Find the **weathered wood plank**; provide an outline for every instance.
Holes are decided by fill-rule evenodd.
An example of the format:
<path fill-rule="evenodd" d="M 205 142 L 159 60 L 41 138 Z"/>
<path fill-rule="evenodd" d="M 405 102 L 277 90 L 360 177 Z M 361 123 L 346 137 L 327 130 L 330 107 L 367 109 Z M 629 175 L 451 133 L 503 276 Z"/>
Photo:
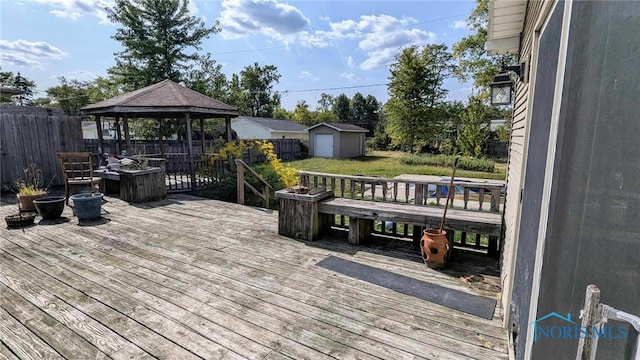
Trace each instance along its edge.
<path fill-rule="evenodd" d="M 119 296 L 135 294 L 135 296 L 128 296 L 135 300 L 133 304 L 137 304 L 135 310 L 147 307 L 174 320 L 183 325 L 190 327 L 206 338 L 199 338 L 204 341 L 205 345 L 203 357 L 212 357 L 239 358 L 243 357 L 256 358 L 263 356 L 268 352 L 266 348 L 258 346 L 252 346 L 251 340 L 238 336 L 228 330 L 206 319 L 196 316 L 190 312 L 148 295 L 135 288 L 115 280 L 102 276 L 88 267 L 75 262 L 60 255 L 56 267 L 60 267 L 73 274 L 92 281 L 100 281 L 102 286 L 112 291 L 107 295 L 102 291 L 98 291 L 95 286 L 83 287 L 83 291 L 92 293 L 97 298 L 131 314 L 132 317 L 138 317 L 129 310 L 117 305 L 123 299 Z M 55 255 L 41 246 L 33 243 L 23 245 L 34 253 L 48 258 Z M 165 332 L 169 332 L 167 328 L 173 328 L 172 324 L 166 323 L 160 327 Z M 50 271 L 56 271 L 48 264 L 39 263 Z M 224 346 L 214 346 L 208 345 L 212 340 Z M 191 332 L 182 329 L 178 329 L 182 336 Z M 68 276 L 65 280 L 71 283 L 75 280 Z M 192 344 L 190 346 L 198 350 L 201 348 Z M 153 312 L 141 315 L 153 316 Z M 58 272 L 56 276 L 65 276 Z M 236 347 L 236 352 L 229 349 Z M 47 241 L 44 237 L 39 241 Z M 180 343 L 181 338 L 175 341 Z M 82 286 L 81 283 L 74 286 Z M 143 319 L 138 318 L 143 323 Z"/>
<path fill-rule="evenodd" d="M 42 311 L 22 297 L 4 285 L 0 283 L 0 293 L 2 293 L 2 308 L 9 313 L 17 320 L 37 336 L 42 339 L 50 346 L 63 356 L 67 358 L 100 359 L 107 359 L 106 355 L 84 339 L 62 324 Z"/>
<path fill-rule="evenodd" d="M 89 256 L 81 256 L 70 250 L 66 252 L 64 245 L 57 245 L 50 241 L 39 240 L 40 243 L 46 243 L 49 248 L 58 248 L 55 252 L 63 252 L 65 256 L 75 260 L 60 259 L 60 266 L 74 266 L 71 261 L 82 263 L 101 274 L 106 281 L 103 285 L 111 284 L 116 279 L 127 292 L 135 292 L 137 288 L 142 288 L 153 297 L 152 302 L 162 304 L 166 307 L 165 314 L 175 314 L 181 317 L 186 317 L 192 321 L 209 322 L 208 327 L 212 327 L 216 323 L 226 324 L 226 335 L 239 332 L 243 333 L 246 338 L 241 342 L 239 337 L 235 338 L 236 346 L 249 346 L 251 340 L 272 348 L 276 342 L 281 352 L 297 358 L 309 357 L 318 359 L 323 358 L 322 353 L 317 351 L 310 347 L 296 346 L 296 342 L 272 332 L 266 331 L 261 327 L 271 323 L 262 321 L 258 324 L 254 324 L 240 317 L 236 317 L 171 289 L 144 280 L 137 276 L 120 270 L 116 267 L 106 265 Z M 84 276 L 91 276 L 88 271 L 82 271 Z M 138 298 L 142 296 L 134 293 L 131 297 Z M 311 336 L 303 332 L 303 336 Z M 144 303 L 151 304 L 150 300 Z M 266 352 L 259 356 L 264 357 Z M 150 297 L 146 295 L 141 298 Z"/>
<path fill-rule="evenodd" d="M 15 261 L 11 257 L 0 255 L 2 260 L 18 273 L 28 275 L 35 285 L 51 290 L 55 290 L 59 298 L 113 330 L 145 351 L 156 357 L 167 358 L 194 359 L 198 357 L 183 348 L 128 317 L 97 301 L 61 282 L 53 279 L 41 272 Z M 46 338 L 48 343 L 56 342 L 65 348 L 58 351 L 69 357 L 65 353 L 69 351 L 77 356 L 84 350 L 83 345 L 79 340 L 77 346 L 73 346 L 74 338 L 60 331 Z M 153 318 L 155 314 L 142 310 L 138 310 L 136 306 L 131 306 L 126 311 L 130 313 L 138 311 L 140 315 Z M 171 322 L 164 322 L 159 329 L 165 329 L 172 326 Z M 95 358 L 89 354 L 84 358 Z M 46 323 L 46 319 L 41 320 Z"/>
<path fill-rule="evenodd" d="M 369 248 L 364 253 L 346 243 L 328 239 L 314 244 L 288 240 L 277 235 L 277 215 L 246 207 L 180 195 L 165 201 L 157 201 L 132 207 L 116 199 L 107 203 L 109 226 L 77 226 L 74 220 L 54 226 L 35 226 L 23 233 L 0 229 L 0 236 L 30 249 L 21 255 L 19 248 L 9 248 L 31 266 L 36 267 L 119 310 L 129 311 L 130 305 L 137 304 L 168 314 L 174 310 L 159 306 L 158 297 L 170 302 L 177 302 L 190 313 L 213 310 L 229 315 L 215 321 L 232 327 L 241 315 L 265 331 L 279 334 L 297 345 L 272 342 L 260 356 L 269 358 L 294 357 L 289 347 L 312 346 L 324 354 L 339 358 L 372 357 L 383 358 L 506 358 L 506 346 L 499 320 L 484 320 L 342 276 L 315 267 L 315 263 L 328 254 L 357 257 L 357 261 L 450 286 L 466 286 L 461 282 L 442 273 L 432 273 L 400 250 L 394 260 L 385 256 L 386 249 Z M 196 333 L 192 330 L 177 342 L 196 350 L 198 341 L 192 338 Z M 180 315 L 177 319 L 185 324 L 197 322 L 196 318 Z M 252 332 L 234 328 L 240 335 L 252 337 Z M 129 305 L 118 307 L 119 299 L 126 299 Z M 145 316 L 131 311 L 127 316 Z M 149 295 L 140 297 L 140 291 Z"/>
<path fill-rule="evenodd" d="M 278 261 L 273 259 L 278 256 L 274 254 L 274 258 L 269 260 L 259 259 L 250 262 L 253 267 L 246 270 L 248 272 L 255 272 L 255 269 L 268 269 L 270 271 L 276 271 L 280 272 L 279 269 L 283 267 L 282 264 L 271 264 Z M 304 278 L 303 284 L 301 288 L 317 287 L 322 284 L 323 278 L 332 278 L 329 274 L 326 275 L 315 273 L 309 276 L 314 279 L 318 277 L 318 282 L 311 282 L 307 280 L 308 275 L 300 275 L 300 279 Z M 224 259 L 231 257 L 235 256 L 237 250 L 225 255 L 225 258 L 216 258 L 214 263 L 212 264 L 198 261 L 193 259 L 186 259 L 183 261 L 190 263 L 197 263 L 206 268 L 226 262 Z M 293 276 L 298 278 L 298 273 L 305 270 L 298 265 L 300 264 L 293 266 L 292 265 L 290 270 L 284 269 L 281 271 L 283 276 Z M 389 300 L 397 305 L 399 299 L 397 293 L 394 293 L 389 295 Z M 350 290 L 358 281 L 349 282 L 347 278 L 344 289 Z M 248 251 L 244 254 L 238 254 L 238 257 L 243 258 L 245 261 L 252 257 L 251 252 Z M 354 298 L 361 298 L 362 293 L 362 289 L 361 289 L 354 292 Z M 229 267 L 234 269 L 245 267 L 234 262 L 234 264 L 229 264 Z M 165 253 L 162 249 L 153 249 L 166 256 L 174 256 L 168 252 Z M 145 242 L 148 236 L 141 236 L 141 238 L 135 241 Z M 429 312 L 438 307 L 431 304 L 428 306 Z M 127 234 L 127 241 L 138 237 Z M 366 296 L 368 297 L 376 298 L 380 295 L 370 294 Z M 243 271 L 237 275 L 241 278 L 246 277 Z M 442 312 L 449 313 L 451 309 L 443 308 Z M 196 252 L 193 250 L 188 250 L 185 248 L 185 252 L 189 253 Z M 280 289 L 280 285 L 275 285 L 273 289 Z M 407 305 L 408 308 L 415 307 L 415 303 L 410 306 Z M 198 252 L 204 252 L 201 248 Z M 279 251 L 280 253 L 283 249 L 281 247 Z M 416 299 L 410 298 L 413 302 Z M 326 296 L 326 294 L 321 294 L 321 296 Z M 222 269 L 218 271 L 226 271 Z M 296 274 L 291 275 L 292 272 Z M 106 232 L 104 235 L 108 235 Z M 198 241 L 195 238 L 194 241 Z"/>
<path fill-rule="evenodd" d="M 3 268 L 3 272 L 0 275 L 0 281 L 6 286 L 16 292 L 43 311 L 55 319 L 90 341 L 95 346 L 101 351 L 109 355 L 128 346 L 130 342 L 110 330 L 106 327 L 59 299 L 49 292 L 34 285 L 23 278 L 17 273 L 7 268 Z"/>
<path fill-rule="evenodd" d="M 386 220 L 415 225 L 424 225 L 438 227 L 442 218 L 443 208 L 418 206 L 398 203 L 366 202 L 342 198 L 333 198 L 321 202 L 318 208 L 321 213 L 346 215 L 351 217 L 378 220 Z M 498 213 L 476 212 L 453 209 L 447 212 L 446 225 L 457 230 L 484 233 L 496 236 L 500 236 L 501 217 Z"/>
<path fill-rule="evenodd" d="M 208 283 L 201 283 L 196 284 L 195 288 L 200 289 L 206 289 Z M 222 293 L 225 294 L 229 293 L 229 290 L 217 290 L 217 288 L 214 292 L 212 289 L 212 293 L 218 294 Z M 226 303 L 219 305 L 225 308 L 233 307 L 233 304 Z M 469 352 L 472 353 L 478 353 L 482 352 L 482 349 L 475 349 Z M 274 310 L 272 314 L 281 314 L 283 310 Z M 304 320 L 296 320 L 295 323 L 296 324 L 304 323 Z M 262 299 L 269 298 L 269 296 L 261 295 L 263 296 L 257 297 Z M 367 330 L 367 333 L 369 333 L 376 330 Z M 309 328 L 318 328 L 318 325 Z M 333 332 L 329 331 L 326 333 L 330 334 Z M 277 303 L 279 304 L 282 302 L 278 300 Z M 397 347 L 398 339 L 395 342 Z M 249 303 L 253 303 L 253 301 L 249 300 Z M 303 312 L 308 315 L 307 311 Z M 255 316 L 251 316 L 252 319 Z M 439 336 L 434 334 L 433 336 Z M 131 249 L 127 251 L 132 251 Z M 489 357 L 490 357 L 490 355 L 486 355 Z M 361 332 L 361 330 L 357 332 Z M 322 319 L 322 317 L 319 318 Z M 442 331 L 442 329 L 439 330 Z M 325 318 L 326 320 L 326 315 Z"/>
<path fill-rule="evenodd" d="M 46 343 L 9 314 L 9 313 L 0 307 L 0 324 L 1 344 L 5 344 L 9 348 L 11 352 L 24 359 L 63 359 L 63 357 Z"/>
<path fill-rule="evenodd" d="M 0 343 L 0 360 L 19 360 L 19 358 L 7 347 L 1 342 Z"/>

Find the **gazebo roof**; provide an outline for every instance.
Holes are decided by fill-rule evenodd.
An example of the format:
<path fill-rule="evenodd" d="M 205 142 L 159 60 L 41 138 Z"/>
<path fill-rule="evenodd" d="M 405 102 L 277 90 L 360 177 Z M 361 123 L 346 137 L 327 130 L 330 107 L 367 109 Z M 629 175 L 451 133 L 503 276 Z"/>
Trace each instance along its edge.
<path fill-rule="evenodd" d="M 238 116 L 238 110 L 234 107 L 190 89 L 168 79 L 158 83 L 103 101 L 83 107 L 79 112 L 83 115 L 120 116 L 125 115 L 136 117 L 149 117 L 153 118 L 168 117 L 181 117 L 188 113 L 191 118 L 233 117 Z"/>

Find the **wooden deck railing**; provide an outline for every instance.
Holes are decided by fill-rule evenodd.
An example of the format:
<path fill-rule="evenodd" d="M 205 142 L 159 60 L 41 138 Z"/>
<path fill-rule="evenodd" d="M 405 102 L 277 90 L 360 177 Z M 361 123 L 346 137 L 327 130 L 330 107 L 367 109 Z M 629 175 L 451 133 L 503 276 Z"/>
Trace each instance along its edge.
<path fill-rule="evenodd" d="M 438 176 L 401 176 L 397 178 L 389 178 L 365 176 L 332 174 L 307 171 L 299 171 L 300 185 L 315 188 L 335 191 L 333 196 L 374 201 L 398 202 L 429 206 L 443 206 L 446 201 L 449 181 Z M 504 182 L 492 180 L 461 178 L 454 178 L 454 187 L 458 195 L 451 200 L 450 206 L 454 208 L 470 210 L 470 217 L 473 211 L 485 211 L 497 213 L 501 211 L 504 201 Z M 490 243 L 488 235 L 479 233 L 470 233 L 461 231 L 445 226 L 454 240 L 454 245 L 458 247 L 490 252 L 488 247 Z M 373 232 L 382 235 L 411 238 L 421 235 L 421 227 L 404 224 L 380 221 L 376 224 Z M 335 216 L 333 226 L 340 228 L 348 228 L 348 220 L 343 216 Z"/>
<path fill-rule="evenodd" d="M 237 170 L 237 200 L 238 204 L 244 205 L 245 201 L 245 186 L 264 201 L 264 207 L 269 209 L 269 194 L 271 187 L 265 180 L 242 160 L 240 159 L 235 159 L 235 162 Z M 245 180 L 245 174 L 249 173 L 261 183 L 262 187 L 262 192 L 259 191 Z"/>
<path fill-rule="evenodd" d="M 166 159 L 165 164 L 166 183 L 168 192 L 179 192 L 192 191 L 195 183 L 195 190 L 199 190 L 204 189 L 214 184 L 218 177 L 221 166 L 218 164 L 211 164 L 211 157 L 216 154 L 198 154 L 194 156 L 193 165 L 192 169 L 187 153 L 167 153 L 163 155 Z"/>

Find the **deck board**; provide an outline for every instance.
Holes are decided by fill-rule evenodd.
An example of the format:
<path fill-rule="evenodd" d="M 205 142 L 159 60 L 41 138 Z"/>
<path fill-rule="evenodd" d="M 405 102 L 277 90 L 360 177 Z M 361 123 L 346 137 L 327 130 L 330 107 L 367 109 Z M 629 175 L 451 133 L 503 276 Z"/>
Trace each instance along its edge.
<path fill-rule="evenodd" d="M 325 270 L 314 265 L 328 255 L 335 255 L 455 289 L 483 296 L 497 296 L 495 286 L 479 286 L 461 279 L 471 268 L 439 272 L 427 268 L 407 244 L 396 247 L 355 247 L 334 236 L 311 244 L 277 236 L 277 212 L 176 194 L 166 200 L 132 205 L 110 198 L 104 208 L 109 212 L 99 221 L 79 225 L 67 207 L 64 213 L 71 221 L 46 226 L 38 225 L 21 230 L 0 229 L 0 261 L 3 265 L 0 290 L 8 289 L 10 295 L 0 298 L 2 321 L 20 325 L 22 330 L 1 335 L 0 357 L 38 358 L 25 352 L 24 343 L 40 344 L 38 350 L 69 359 L 74 346 L 86 352 L 85 358 L 111 357 L 296 359 L 309 358 L 371 359 L 458 358 L 506 359 L 506 337 L 499 318 L 486 320 Z M 67 345 L 52 333 L 56 328 L 74 340 Z M 484 273 L 485 284 L 497 283 L 499 276 Z M 92 326 L 79 329 L 73 315 Z M 0 214 L 6 215 L 15 209 L 11 206 L 1 206 Z M 109 341 L 98 341 L 100 335 Z M 52 310 L 46 304 L 56 304 Z"/>

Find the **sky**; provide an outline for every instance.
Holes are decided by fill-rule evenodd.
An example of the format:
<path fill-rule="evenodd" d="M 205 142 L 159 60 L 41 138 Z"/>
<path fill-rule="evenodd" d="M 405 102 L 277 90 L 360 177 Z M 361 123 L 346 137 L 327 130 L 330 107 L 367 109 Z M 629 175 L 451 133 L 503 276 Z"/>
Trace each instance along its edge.
<path fill-rule="evenodd" d="M 469 33 L 465 20 L 474 8 L 475 1 L 350 1 L 212 0 L 191 0 L 190 12 L 204 20 L 207 27 L 219 22 L 222 31 L 203 41 L 201 53 L 210 52 L 228 77 L 257 62 L 260 66 L 275 65 L 282 77 L 274 89 L 282 93 L 282 106 L 291 111 L 299 100 L 305 100 L 314 110 L 322 92 L 336 95 L 343 93 L 350 97 L 357 92 L 372 95 L 384 103 L 388 98 L 386 85 L 389 77 L 389 65 L 402 46 L 443 43 L 450 47 Z M 106 70 L 115 64 L 115 53 L 122 49 L 121 44 L 111 38 L 118 26 L 109 22 L 103 9 L 113 5 L 112 0 L 0 0 L 0 69 L 19 73 L 37 84 L 36 98 L 46 96 L 45 89 L 58 85 L 60 76 L 83 81 L 106 75 Z M 471 93 L 472 85 L 448 78 L 444 84 L 450 100 L 465 100 Z"/>

